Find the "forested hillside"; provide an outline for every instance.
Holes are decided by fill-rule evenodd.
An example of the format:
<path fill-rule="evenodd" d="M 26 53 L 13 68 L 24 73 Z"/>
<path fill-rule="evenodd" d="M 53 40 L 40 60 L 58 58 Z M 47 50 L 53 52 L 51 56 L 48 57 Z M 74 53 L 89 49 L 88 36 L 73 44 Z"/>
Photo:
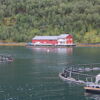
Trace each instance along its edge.
<path fill-rule="evenodd" d="M 96 43 L 100 42 L 100 0 L 0 0 L 0 41 L 15 42 L 26 42 L 31 41 L 32 37 L 33 37 L 36 35 L 57 35 L 65 33 L 69 33 L 73 35 L 74 37 L 75 42 L 84 43 Z"/>

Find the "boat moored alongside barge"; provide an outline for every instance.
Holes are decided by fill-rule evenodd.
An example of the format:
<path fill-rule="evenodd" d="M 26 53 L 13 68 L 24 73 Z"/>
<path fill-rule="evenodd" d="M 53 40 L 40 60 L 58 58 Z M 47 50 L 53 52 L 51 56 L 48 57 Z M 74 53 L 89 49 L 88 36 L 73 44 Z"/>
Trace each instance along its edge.
<path fill-rule="evenodd" d="M 84 88 L 86 92 L 91 93 L 100 94 L 100 74 L 98 74 L 97 76 L 96 74 L 95 81 L 96 82 L 87 82 L 85 87 Z"/>

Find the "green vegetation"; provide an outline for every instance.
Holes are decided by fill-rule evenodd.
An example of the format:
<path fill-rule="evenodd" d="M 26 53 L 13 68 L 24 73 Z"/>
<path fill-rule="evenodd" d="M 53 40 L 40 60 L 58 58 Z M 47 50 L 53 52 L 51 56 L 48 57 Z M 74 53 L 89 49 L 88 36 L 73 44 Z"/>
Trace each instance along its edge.
<path fill-rule="evenodd" d="M 74 36 L 75 42 L 84 43 L 96 43 L 100 42 L 100 0 L 0 0 L 0 41 L 15 42 L 26 42 L 31 41 L 32 37 L 33 37 L 36 35 L 57 35 L 65 33 L 69 33 L 73 35 Z"/>

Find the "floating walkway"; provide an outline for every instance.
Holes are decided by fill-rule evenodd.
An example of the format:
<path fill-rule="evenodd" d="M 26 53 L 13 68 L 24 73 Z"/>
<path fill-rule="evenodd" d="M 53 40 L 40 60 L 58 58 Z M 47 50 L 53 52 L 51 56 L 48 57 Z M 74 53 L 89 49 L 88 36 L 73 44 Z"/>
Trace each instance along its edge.
<path fill-rule="evenodd" d="M 66 67 L 62 73 L 59 73 L 59 77 L 64 81 L 69 82 L 67 83 L 71 82 L 69 83 L 74 83 L 83 84 L 85 87 L 84 88 L 86 92 L 100 94 L 100 74 L 95 75 L 97 76 L 87 74 L 83 72 L 91 71 L 92 71 L 92 72 L 97 70 L 98 72 L 100 69 L 100 63 L 96 63 L 92 64 L 85 64 L 71 65 L 70 68 L 68 64 L 67 67 L 67 69 Z"/>
<path fill-rule="evenodd" d="M 68 82 L 72 82 L 76 83 L 83 84 L 85 85 L 88 81 L 88 79 L 92 82 L 95 78 L 95 76 L 81 73 L 77 72 L 69 71 L 65 71 L 67 72 L 59 73 L 59 77 L 64 81 Z"/>
<path fill-rule="evenodd" d="M 93 75 L 86 74 L 85 72 L 93 71 L 97 71 L 100 70 L 100 66 L 99 68 L 100 64 L 100 63 L 95 63 L 91 64 L 73 64 L 75 65 L 68 64 L 67 66 L 62 73 L 59 73 L 59 77 L 64 81 L 70 82 L 79 83 L 85 84 L 89 81 L 93 82 L 95 80 L 95 76 Z"/>
<path fill-rule="evenodd" d="M 71 65 L 73 64 L 69 64 L 65 65 L 68 66 L 64 69 L 67 71 L 78 72 L 82 72 L 93 71 L 100 70 L 100 63 L 94 63 L 90 64 L 75 64 Z"/>

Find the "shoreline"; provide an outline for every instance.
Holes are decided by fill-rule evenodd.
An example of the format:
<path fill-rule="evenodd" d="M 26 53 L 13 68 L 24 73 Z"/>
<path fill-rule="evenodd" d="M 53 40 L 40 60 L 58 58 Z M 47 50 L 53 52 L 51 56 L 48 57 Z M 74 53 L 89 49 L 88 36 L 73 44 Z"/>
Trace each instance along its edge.
<path fill-rule="evenodd" d="M 84 44 L 78 43 L 80 44 L 76 44 L 77 47 L 100 47 L 100 44 Z"/>
<path fill-rule="evenodd" d="M 0 43 L 0 46 L 26 46 L 28 44 L 26 43 Z"/>
<path fill-rule="evenodd" d="M 27 43 L 0 43 L 0 46 L 28 46 Z M 80 43 L 76 44 L 76 47 L 100 47 L 100 44 L 83 44 Z"/>

